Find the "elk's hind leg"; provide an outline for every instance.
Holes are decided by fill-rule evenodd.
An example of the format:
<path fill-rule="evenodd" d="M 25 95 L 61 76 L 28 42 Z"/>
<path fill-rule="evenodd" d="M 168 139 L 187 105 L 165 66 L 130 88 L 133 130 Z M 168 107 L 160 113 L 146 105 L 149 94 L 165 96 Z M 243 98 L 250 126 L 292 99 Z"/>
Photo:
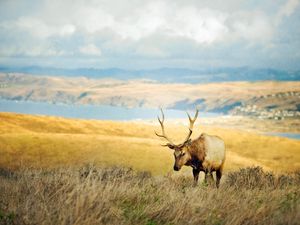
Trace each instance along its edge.
<path fill-rule="evenodd" d="M 216 184 L 217 188 L 219 188 L 220 178 L 221 180 L 222 174 L 222 168 L 221 168 L 217 170 L 216 171 Z"/>
<path fill-rule="evenodd" d="M 211 171 L 205 171 L 205 176 L 204 183 L 209 185 L 213 185 L 211 184 L 214 183 L 214 179 Z"/>

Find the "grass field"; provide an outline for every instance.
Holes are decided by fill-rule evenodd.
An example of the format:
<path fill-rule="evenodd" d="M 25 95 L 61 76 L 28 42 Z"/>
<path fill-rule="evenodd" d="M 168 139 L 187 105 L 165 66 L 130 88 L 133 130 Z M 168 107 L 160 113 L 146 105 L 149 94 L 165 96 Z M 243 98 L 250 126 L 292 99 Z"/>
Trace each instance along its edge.
<path fill-rule="evenodd" d="M 37 224 L 41 225 L 60 224 L 64 225 L 71 224 L 86 224 L 90 225 L 99 224 L 139 224 L 143 225 L 174 224 L 210 224 L 215 225 L 264 224 L 269 225 L 282 224 L 297 225 L 300 220 L 300 172 L 288 175 L 276 175 L 264 172 L 259 168 L 248 168 L 228 173 L 227 179 L 218 189 L 208 185 L 200 184 L 194 188 L 192 180 L 185 177 L 163 176 L 153 176 L 145 172 L 138 172 L 124 168 L 109 168 L 103 169 L 92 166 L 68 168 L 53 170 L 25 170 L 14 172 L 6 170 L 0 170 L 0 224 Z"/>
<path fill-rule="evenodd" d="M 63 166 L 81 166 L 88 163 L 93 163 L 100 166 L 125 166 L 141 171 L 149 171 L 155 175 L 172 173 L 174 159 L 171 151 L 159 145 L 165 143 L 154 135 L 154 130 L 160 130 L 159 126 L 138 122 L 122 122 L 87 120 L 68 119 L 56 117 L 26 115 L 11 113 L 0 113 L 0 167 L 14 170 L 28 167 L 35 168 L 51 168 Z M 300 141 L 285 138 L 265 136 L 250 132 L 228 128 L 220 128 L 212 126 L 202 126 L 198 124 L 194 129 L 193 138 L 204 132 L 220 136 L 225 140 L 227 151 L 227 157 L 225 165 L 225 173 L 245 166 L 260 166 L 266 170 L 271 170 L 277 173 L 292 171 L 300 168 Z M 167 131 L 171 137 L 178 142 L 182 141 L 186 134 L 187 127 L 173 123 L 166 124 Z M 189 167 L 178 174 L 191 173 Z"/>
<path fill-rule="evenodd" d="M 224 174 L 219 190 L 213 185 L 203 183 L 201 178 L 198 185 L 194 187 L 190 167 L 175 173 L 172 169 L 174 160 L 171 151 L 160 146 L 164 142 L 154 135 L 154 131 L 161 127 L 145 122 L 122 122 L 87 120 L 68 119 L 56 117 L 26 115 L 11 113 L 0 113 L 0 225 L 53 224 L 139 224 L 143 225 L 174 224 L 205 224 L 224 225 L 253 224 L 299 224 L 300 218 L 300 151 L 300 141 L 284 138 L 265 136 L 235 128 L 195 125 L 193 137 L 199 136 L 201 132 L 218 135 L 224 139 L 227 147 L 227 155 Z M 173 120 L 166 125 L 168 134 L 179 143 L 186 135 L 187 127 Z"/>

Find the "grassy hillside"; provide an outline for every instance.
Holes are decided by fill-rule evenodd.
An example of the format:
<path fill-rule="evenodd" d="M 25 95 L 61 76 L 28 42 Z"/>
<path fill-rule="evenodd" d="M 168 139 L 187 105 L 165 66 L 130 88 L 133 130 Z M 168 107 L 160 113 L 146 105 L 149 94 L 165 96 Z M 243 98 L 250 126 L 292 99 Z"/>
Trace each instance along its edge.
<path fill-rule="evenodd" d="M 173 161 L 173 152 L 159 145 L 165 142 L 154 135 L 154 129 L 159 131 L 160 127 L 140 122 L 121 122 L 67 119 L 55 117 L 26 115 L 11 113 L 0 113 L 0 167 L 14 169 L 27 167 L 48 168 L 71 165 L 80 166 L 92 162 L 97 165 L 105 166 L 120 165 L 143 171 L 147 170 L 155 174 L 166 174 L 172 171 Z M 283 138 L 264 136 L 249 132 L 231 129 L 197 125 L 194 129 L 193 137 L 197 137 L 202 132 L 217 135 L 224 139 L 227 147 L 226 172 L 240 167 L 258 165 L 267 170 L 272 170 L 276 172 L 290 171 L 300 168 L 300 141 Z M 169 134 L 175 141 L 179 142 L 185 138 L 187 127 L 170 122 L 166 127 Z M 182 173 L 186 172 L 190 173 L 190 169 L 185 169 Z"/>

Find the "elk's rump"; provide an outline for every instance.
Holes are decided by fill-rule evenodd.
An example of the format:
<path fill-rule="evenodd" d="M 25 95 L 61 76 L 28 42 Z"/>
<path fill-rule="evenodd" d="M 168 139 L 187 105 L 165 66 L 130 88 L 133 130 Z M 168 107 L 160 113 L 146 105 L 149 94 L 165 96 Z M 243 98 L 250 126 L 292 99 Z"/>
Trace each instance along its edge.
<path fill-rule="evenodd" d="M 202 164 L 203 167 L 209 170 L 217 170 L 221 167 L 222 167 L 225 160 L 225 145 L 224 141 L 220 138 L 216 136 L 212 136 L 207 134 L 203 134 L 201 135 L 204 140 L 205 156 L 205 158 Z"/>

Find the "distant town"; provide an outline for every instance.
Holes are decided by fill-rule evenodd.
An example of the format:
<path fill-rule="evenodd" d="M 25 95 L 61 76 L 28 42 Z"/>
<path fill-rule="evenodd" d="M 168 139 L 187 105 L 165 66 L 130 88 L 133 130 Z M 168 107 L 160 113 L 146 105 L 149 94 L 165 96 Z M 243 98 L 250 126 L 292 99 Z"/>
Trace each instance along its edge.
<path fill-rule="evenodd" d="M 297 104 L 296 104 L 294 109 L 280 109 L 282 108 L 276 106 L 275 104 L 272 108 L 272 106 L 261 107 L 255 104 L 252 105 L 248 104 L 243 104 L 240 106 L 235 107 L 232 111 L 232 115 L 237 115 L 254 116 L 260 119 L 267 119 L 282 120 L 288 118 L 295 118 L 299 117 L 300 119 L 300 104 Z M 264 95 L 259 98 L 266 100 L 270 99 L 271 100 L 277 98 L 298 98 L 298 103 L 299 103 L 300 93 L 300 92 L 295 92 L 291 91 L 291 92 L 280 93 Z"/>

